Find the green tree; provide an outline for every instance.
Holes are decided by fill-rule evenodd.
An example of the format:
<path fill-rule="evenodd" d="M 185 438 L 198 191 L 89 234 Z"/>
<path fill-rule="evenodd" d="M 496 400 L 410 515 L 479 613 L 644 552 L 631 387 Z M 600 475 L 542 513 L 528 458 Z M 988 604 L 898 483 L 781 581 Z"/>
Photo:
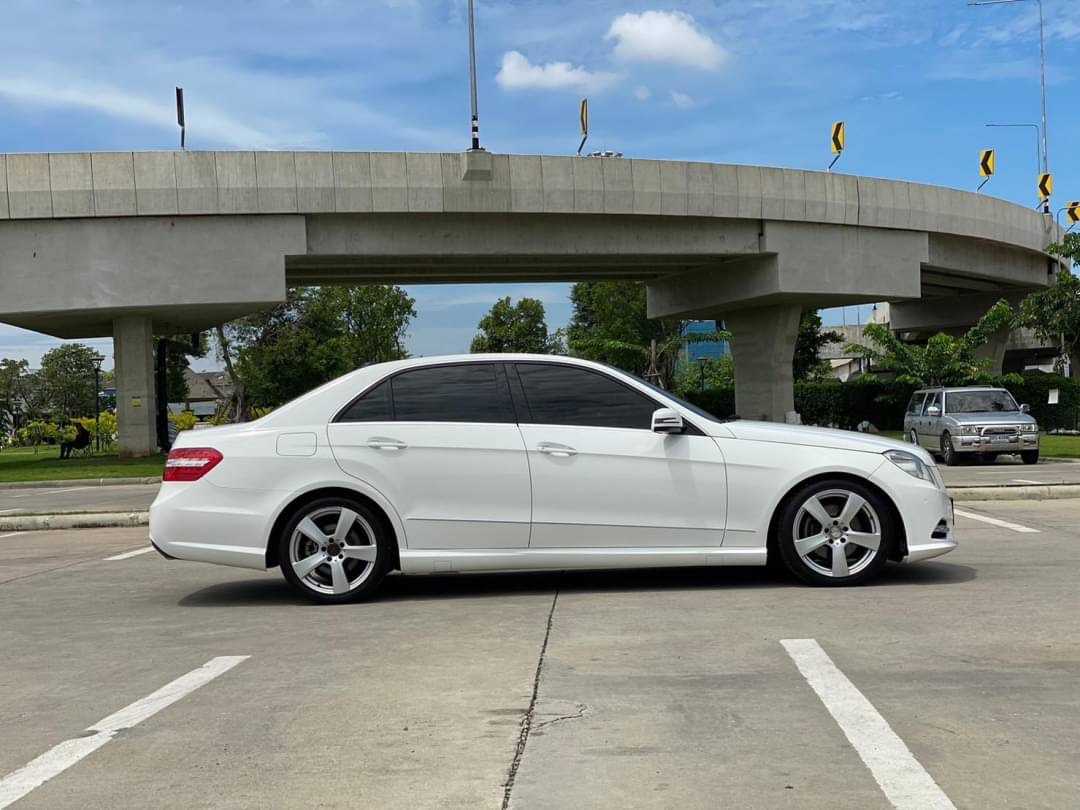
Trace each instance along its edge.
<path fill-rule="evenodd" d="M 677 395 L 684 398 L 691 392 L 721 388 L 731 388 L 734 384 L 734 362 L 730 354 L 717 358 L 706 358 L 693 362 L 686 362 L 679 365 L 675 374 L 672 389 Z"/>
<path fill-rule="evenodd" d="M 520 353 L 554 354 L 560 352 L 561 346 L 557 336 L 549 334 L 545 319 L 545 311 L 543 303 L 537 299 L 521 298 L 516 305 L 511 303 L 511 298 L 507 296 L 498 300 L 478 324 L 479 333 L 473 339 L 470 348 L 471 353 Z"/>
<path fill-rule="evenodd" d="M 687 321 L 676 319 L 649 319 L 647 315 L 646 292 L 643 284 L 635 282 L 580 282 L 571 289 L 573 315 L 567 330 L 568 349 L 572 355 L 609 364 L 650 380 L 665 388 L 672 388 L 679 351 L 690 342 L 717 342 L 730 339 L 730 335 L 722 331 L 688 336 L 684 334 Z"/>
<path fill-rule="evenodd" d="M 349 288 L 298 288 L 289 290 L 287 301 L 269 310 L 229 324 L 218 331 L 219 348 L 234 387 L 234 400 L 230 407 L 233 418 L 247 418 L 255 406 L 274 407 L 334 378 L 367 364 L 405 358 L 404 339 L 408 324 L 415 315 L 414 300 L 397 286 L 368 285 Z"/>
<path fill-rule="evenodd" d="M 209 343 L 206 333 L 199 333 L 193 342 L 191 335 L 169 336 L 159 336 L 155 338 L 155 353 L 159 341 L 163 339 L 167 340 L 165 355 L 166 367 L 166 402 L 185 402 L 190 394 L 186 376 L 192 358 L 203 358 L 209 353 Z"/>
<path fill-rule="evenodd" d="M 1015 312 L 1005 300 L 1000 300 L 990 308 L 966 334 L 958 338 L 939 333 L 929 338 L 925 346 L 902 343 L 887 326 L 880 324 L 868 324 L 864 333 L 876 346 L 847 345 L 846 350 L 853 354 L 870 358 L 883 370 L 896 373 L 898 381 L 922 385 L 954 385 L 977 381 L 988 376 L 989 360 L 980 360 L 975 355 L 976 350 L 985 344 L 999 330 L 1011 328 L 1015 321 Z"/>
<path fill-rule="evenodd" d="M 1019 321 L 1020 325 L 1032 329 L 1039 340 L 1048 343 L 1062 343 L 1062 355 L 1056 360 L 1055 369 L 1060 373 L 1064 371 L 1064 357 L 1075 357 L 1080 343 L 1080 279 L 1072 272 L 1067 270 L 1058 274 L 1054 284 L 1044 290 L 1031 294 L 1021 303 Z M 1050 246 L 1049 252 L 1075 262 L 1080 262 L 1080 234 L 1066 234 L 1064 242 Z M 1072 368 L 1073 377 L 1078 371 Z"/>
<path fill-rule="evenodd" d="M 793 377 L 796 382 L 814 379 L 821 379 L 827 376 L 828 366 L 820 357 L 820 351 L 826 345 L 843 341 L 843 335 L 835 331 L 824 331 L 821 317 L 817 311 L 813 310 L 803 313 L 795 346 L 793 361 Z"/>
<path fill-rule="evenodd" d="M 92 347 L 77 343 L 72 343 L 59 346 L 44 354 L 39 375 L 44 408 L 50 412 L 54 419 L 64 419 L 94 413 L 96 394 L 94 357 L 98 354 Z"/>

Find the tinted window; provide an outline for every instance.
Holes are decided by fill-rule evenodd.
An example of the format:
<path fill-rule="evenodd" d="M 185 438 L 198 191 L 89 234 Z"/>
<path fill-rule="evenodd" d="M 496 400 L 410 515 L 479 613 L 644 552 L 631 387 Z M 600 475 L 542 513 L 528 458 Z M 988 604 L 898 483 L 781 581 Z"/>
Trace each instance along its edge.
<path fill-rule="evenodd" d="M 979 413 L 1018 412 L 1019 408 L 1009 392 L 1000 390 L 994 391 L 949 392 L 946 399 L 949 413 Z"/>
<path fill-rule="evenodd" d="M 390 382 L 382 382 L 353 402 L 339 418 L 339 421 L 348 422 L 366 422 L 393 421 L 393 415 L 390 397 Z"/>
<path fill-rule="evenodd" d="M 397 421 L 515 422 L 509 403 L 507 385 L 497 376 L 494 364 L 467 364 L 465 365 L 422 368 L 402 373 L 392 378 L 394 412 Z"/>
<path fill-rule="evenodd" d="M 908 413 L 912 415 L 920 415 L 922 410 L 922 404 L 926 394 L 921 393 L 913 395 L 908 407 Z"/>
<path fill-rule="evenodd" d="M 531 415 L 531 422 L 541 424 L 651 429 L 651 414 L 659 407 L 655 402 L 608 377 L 591 371 L 566 366 L 539 364 L 517 364 L 517 368 Z"/>

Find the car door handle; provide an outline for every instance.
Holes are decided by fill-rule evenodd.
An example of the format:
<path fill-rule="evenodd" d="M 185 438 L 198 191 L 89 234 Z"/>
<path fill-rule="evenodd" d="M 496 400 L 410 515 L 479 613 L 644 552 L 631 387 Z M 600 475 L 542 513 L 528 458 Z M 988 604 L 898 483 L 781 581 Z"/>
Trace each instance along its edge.
<path fill-rule="evenodd" d="M 558 457 L 570 457 L 577 454 L 577 450 L 569 446 L 556 443 L 543 442 L 537 446 L 537 451 L 541 453 Z"/>
<path fill-rule="evenodd" d="M 374 437 L 367 441 L 367 446 L 374 449 L 389 450 L 401 450 L 406 448 L 407 444 L 399 440 L 390 438 Z"/>

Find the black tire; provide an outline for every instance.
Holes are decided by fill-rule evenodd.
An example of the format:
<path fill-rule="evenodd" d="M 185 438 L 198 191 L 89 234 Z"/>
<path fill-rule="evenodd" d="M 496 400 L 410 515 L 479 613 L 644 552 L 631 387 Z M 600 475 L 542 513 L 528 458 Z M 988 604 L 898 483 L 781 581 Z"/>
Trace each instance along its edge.
<path fill-rule="evenodd" d="M 1040 455 L 1040 451 L 1038 449 L 1031 451 L 1023 451 L 1020 453 L 1023 463 L 1029 465 L 1038 463 Z"/>
<path fill-rule="evenodd" d="M 838 587 L 862 584 L 877 576 L 886 564 L 895 545 L 898 533 L 890 504 L 883 496 L 867 485 L 847 479 L 827 479 L 810 483 L 793 491 L 781 505 L 777 527 L 776 547 L 787 569 L 800 580 L 812 586 Z M 843 576 L 829 575 L 816 569 L 812 560 L 804 559 L 796 549 L 795 530 L 805 528 L 796 524 L 811 519 L 803 511 L 803 505 L 814 496 L 825 496 L 837 492 L 851 493 L 860 497 L 871 507 L 878 524 L 880 543 L 874 555 L 853 573 Z M 825 544 L 817 551 L 830 559 L 836 552 L 831 542 Z M 850 546 L 857 554 L 865 552 L 857 543 Z M 849 550 L 846 544 L 838 547 L 847 555 Z M 860 515 L 856 519 L 869 519 Z"/>
<path fill-rule="evenodd" d="M 318 604 L 338 604 L 360 601 L 370 598 L 378 589 L 386 575 L 392 556 L 390 543 L 395 542 L 380 516 L 359 501 L 343 496 L 327 496 L 304 504 L 295 510 L 277 538 L 280 567 L 286 581 L 294 592 Z M 333 561 L 319 564 L 309 574 L 302 577 L 294 570 L 292 546 L 294 534 L 298 534 L 298 550 L 303 543 L 307 550 L 297 555 L 310 553 L 309 559 L 319 554 Z M 333 541 L 332 533 L 343 509 L 355 513 L 355 519 L 351 521 L 342 546 Z M 306 518 L 310 518 L 318 528 L 325 530 L 327 545 L 323 550 L 317 542 L 297 529 Z M 356 585 L 343 592 L 333 592 L 334 582 L 332 567 L 340 565 L 345 576 L 346 586 L 362 578 Z M 373 561 L 345 557 L 349 548 L 375 546 Z"/>
<path fill-rule="evenodd" d="M 959 456 L 955 451 L 952 444 L 950 433 L 947 431 L 942 434 L 940 441 L 940 453 L 944 464 L 948 466 L 956 466 L 960 461 Z"/>
<path fill-rule="evenodd" d="M 919 443 L 917 431 L 913 428 L 908 435 L 908 442 L 918 447 L 920 443 Z"/>
<path fill-rule="evenodd" d="M 986 453 L 981 455 L 984 462 L 991 465 L 996 463 L 998 458 L 999 454 L 995 453 Z"/>

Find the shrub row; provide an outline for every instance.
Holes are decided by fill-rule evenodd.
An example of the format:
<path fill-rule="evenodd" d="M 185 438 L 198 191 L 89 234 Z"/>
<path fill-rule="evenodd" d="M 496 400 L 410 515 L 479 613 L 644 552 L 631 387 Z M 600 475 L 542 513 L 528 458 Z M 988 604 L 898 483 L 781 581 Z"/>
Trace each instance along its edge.
<path fill-rule="evenodd" d="M 804 382 L 795 384 L 795 406 L 804 424 L 835 426 L 852 430 L 865 419 L 881 430 L 902 430 L 906 406 L 917 386 L 911 384 L 866 377 L 849 383 L 831 382 Z M 1023 376 L 1010 375 L 990 383 L 1008 388 L 1019 403 L 1028 403 L 1042 430 L 1080 428 L 1080 381 L 1053 374 L 1034 373 Z M 692 403 L 721 418 L 729 417 L 736 413 L 734 388 L 716 388 L 689 392 L 687 397 Z M 1059 390 L 1059 403 L 1054 405 L 1047 404 L 1051 389 Z"/>

